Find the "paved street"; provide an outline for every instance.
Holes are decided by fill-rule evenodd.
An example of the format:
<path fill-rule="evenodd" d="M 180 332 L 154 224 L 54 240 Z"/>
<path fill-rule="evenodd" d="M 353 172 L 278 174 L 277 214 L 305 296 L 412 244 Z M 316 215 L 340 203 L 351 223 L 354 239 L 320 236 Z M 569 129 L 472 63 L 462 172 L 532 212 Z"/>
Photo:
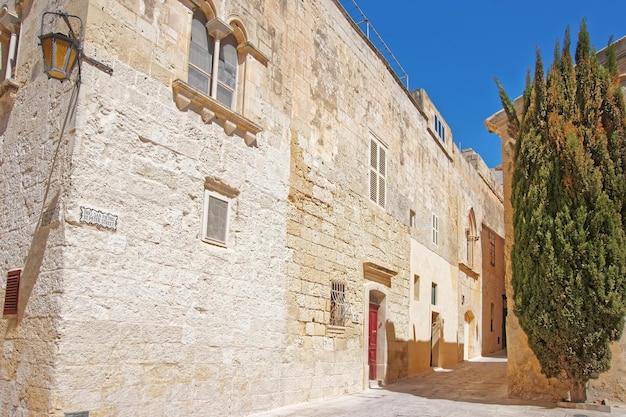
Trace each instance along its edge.
<path fill-rule="evenodd" d="M 551 417 L 599 417 L 626 416 L 625 406 L 612 405 L 611 412 L 558 408 L 554 404 L 511 399 L 507 397 L 506 376 L 506 359 L 502 357 L 489 357 L 461 363 L 451 369 L 439 370 L 425 374 L 377 389 L 370 389 L 360 393 L 324 401 L 315 402 L 277 409 L 272 411 L 253 415 L 255 417 L 398 417 L 455 417 L 459 416 L 486 417 L 538 416 Z"/>

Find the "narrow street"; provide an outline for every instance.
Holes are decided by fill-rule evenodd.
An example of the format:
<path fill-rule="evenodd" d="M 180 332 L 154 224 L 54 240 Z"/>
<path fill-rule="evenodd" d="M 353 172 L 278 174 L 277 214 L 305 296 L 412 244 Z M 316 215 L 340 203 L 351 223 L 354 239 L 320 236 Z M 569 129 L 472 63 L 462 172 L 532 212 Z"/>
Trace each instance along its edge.
<path fill-rule="evenodd" d="M 379 389 L 371 389 L 355 394 L 324 401 L 315 402 L 286 407 L 250 416 L 251 417 L 420 417 L 458 417 L 462 416 L 483 417 L 543 416 L 548 417 L 597 417 L 626 416 L 626 408 L 613 405 L 610 412 L 561 408 L 552 403 L 511 399 L 507 397 L 506 368 L 506 358 L 501 356 L 479 358 L 458 364 L 450 369 L 440 369 L 392 384 Z"/>

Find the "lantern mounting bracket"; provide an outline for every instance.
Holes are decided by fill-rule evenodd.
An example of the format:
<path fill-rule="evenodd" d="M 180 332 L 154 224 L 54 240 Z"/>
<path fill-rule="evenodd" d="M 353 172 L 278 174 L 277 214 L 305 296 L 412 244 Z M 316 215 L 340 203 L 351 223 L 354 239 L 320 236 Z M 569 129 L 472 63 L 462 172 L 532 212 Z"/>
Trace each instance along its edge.
<path fill-rule="evenodd" d="M 82 20 L 79 16 L 71 15 L 65 12 L 44 12 L 41 19 L 40 37 L 40 45 L 42 49 L 44 70 L 48 77 L 63 81 L 69 78 L 74 67 L 78 62 L 80 74 L 80 62 L 85 61 L 110 75 L 114 72 L 112 68 L 92 58 L 85 55 L 82 48 L 83 28 L 83 24 Z M 59 18 L 62 19 L 67 27 L 68 34 L 66 35 L 58 31 L 56 25 Z M 78 32 L 76 32 L 72 24 L 72 20 L 78 24 Z M 44 34 L 44 28 L 47 24 L 52 29 Z M 58 20 L 49 19 L 46 23 L 46 16 L 51 16 Z"/>

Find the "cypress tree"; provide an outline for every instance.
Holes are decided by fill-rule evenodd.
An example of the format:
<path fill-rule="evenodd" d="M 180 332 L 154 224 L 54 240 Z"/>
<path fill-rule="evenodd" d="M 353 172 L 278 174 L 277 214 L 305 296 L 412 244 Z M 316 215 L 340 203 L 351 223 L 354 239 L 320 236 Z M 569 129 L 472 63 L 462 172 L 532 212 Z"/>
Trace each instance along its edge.
<path fill-rule="evenodd" d="M 621 337 L 626 309 L 626 205 L 626 109 L 618 77 L 614 50 L 610 44 L 607 50 L 607 62 L 605 66 L 599 64 L 583 19 L 580 29 L 575 54 L 576 66 L 572 60 L 569 28 L 565 33 L 562 52 L 557 41 L 553 61 L 546 76 L 539 51 L 532 80 L 528 76 L 523 97 L 523 111 L 519 116 L 497 79 L 501 100 L 509 121 L 509 132 L 516 141 L 512 195 L 514 214 L 514 243 L 511 256 L 512 261 L 515 313 L 546 376 L 562 379 L 569 384 L 572 402 L 586 402 L 586 383 L 610 368 L 611 356 L 609 345 Z"/>

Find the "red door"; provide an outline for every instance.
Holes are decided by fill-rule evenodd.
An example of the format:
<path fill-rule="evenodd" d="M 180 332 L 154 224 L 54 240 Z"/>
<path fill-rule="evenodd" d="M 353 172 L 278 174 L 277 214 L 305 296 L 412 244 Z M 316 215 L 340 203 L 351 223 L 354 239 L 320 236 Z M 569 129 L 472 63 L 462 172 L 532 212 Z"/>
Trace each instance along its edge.
<path fill-rule="evenodd" d="M 378 308 L 379 306 L 375 304 L 370 304 L 369 309 L 369 320 L 368 343 L 368 354 L 369 376 L 369 380 L 376 380 L 376 362 L 377 340 Z"/>

